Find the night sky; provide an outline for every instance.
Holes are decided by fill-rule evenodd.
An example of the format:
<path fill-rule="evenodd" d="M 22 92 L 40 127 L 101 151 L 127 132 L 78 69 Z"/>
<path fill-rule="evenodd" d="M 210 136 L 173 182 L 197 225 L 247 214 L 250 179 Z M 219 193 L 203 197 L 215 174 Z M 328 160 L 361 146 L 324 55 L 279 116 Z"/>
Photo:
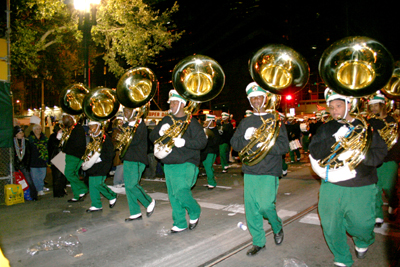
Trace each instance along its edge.
<path fill-rule="evenodd" d="M 399 26 L 398 17 L 394 8 L 384 4 L 367 6 L 365 1 L 349 1 L 344 5 L 337 1 L 321 1 L 314 5 L 305 1 L 275 1 L 244 1 L 218 0 L 190 1 L 178 0 L 180 7 L 179 13 L 175 15 L 174 20 L 178 30 L 184 29 L 185 33 L 181 40 L 174 44 L 172 49 L 162 54 L 159 65 L 167 66 L 171 64 L 167 69 L 171 69 L 181 59 L 194 53 L 206 55 L 215 59 L 220 63 L 226 75 L 226 85 L 220 95 L 212 101 L 212 105 L 208 103 L 203 104 L 203 109 L 220 103 L 232 103 L 228 108 L 238 119 L 244 115 L 244 111 L 250 107 L 246 98 L 245 89 L 246 85 L 252 81 L 248 69 L 248 62 L 253 53 L 263 46 L 269 44 L 283 44 L 292 48 L 304 56 L 309 64 L 311 74 L 309 82 L 320 82 L 318 71 L 318 62 L 324 50 L 333 43 L 348 36 L 365 36 L 375 39 L 383 44 L 392 54 L 395 60 L 400 60 L 400 53 L 398 47 L 399 37 L 397 33 Z M 170 84 L 165 83 L 169 77 L 156 67 L 155 71 L 160 78 L 161 84 L 161 95 L 166 97 Z M 172 5 L 173 1 L 166 0 L 162 3 L 166 6 Z"/>
<path fill-rule="evenodd" d="M 309 80 L 310 84 L 321 81 L 318 74 L 318 62 L 324 50 L 334 42 L 348 36 L 367 36 L 375 39 L 382 43 L 392 54 L 395 60 L 400 60 L 400 53 L 398 48 L 399 38 L 398 32 L 399 26 L 397 9 L 387 1 L 381 1 L 370 6 L 368 1 L 267 1 L 245 0 L 241 1 L 227 0 L 177 0 L 180 7 L 179 12 L 173 16 L 173 21 L 176 26 L 170 30 L 185 31 L 184 35 L 177 43 L 173 43 L 173 48 L 165 51 L 156 59 L 157 65 L 149 66 L 156 74 L 160 82 L 160 93 L 156 100 L 163 109 L 167 109 L 166 98 L 171 85 L 171 70 L 179 61 L 187 56 L 195 54 L 202 54 L 213 58 L 223 67 L 226 77 L 226 84 L 221 94 L 209 103 L 204 103 L 202 108 L 209 108 L 219 104 L 230 104 L 225 111 L 229 111 L 234 114 L 236 118 L 241 118 L 249 106 L 245 93 L 245 86 L 252 81 L 248 69 L 248 62 L 253 53 L 263 46 L 269 44 L 283 44 L 292 48 L 304 56 L 309 63 L 311 75 Z M 155 8 L 162 10 L 172 6 L 174 0 L 159 1 Z M 115 87 L 117 79 L 109 79 L 107 87 Z M 94 72 L 102 73 L 102 67 L 98 67 Z M 3 6 L 5 7 L 5 0 L 1 0 Z M 104 85 L 99 80 L 97 85 Z M 92 72 L 93 79 L 97 74 Z M 146 0 L 151 3 L 156 1 Z"/>

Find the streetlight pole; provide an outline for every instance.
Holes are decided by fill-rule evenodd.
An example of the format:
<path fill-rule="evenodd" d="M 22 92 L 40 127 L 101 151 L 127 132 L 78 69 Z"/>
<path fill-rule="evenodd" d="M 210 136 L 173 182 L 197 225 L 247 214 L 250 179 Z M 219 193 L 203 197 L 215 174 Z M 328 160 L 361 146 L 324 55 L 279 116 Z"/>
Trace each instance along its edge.
<path fill-rule="evenodd" d="M 82 31 L 83 35 L 82 45 L 83 49 L 84 65 L 84 85 L 88 88 L 90 88 L 90 79 L 89 56 L 89 44 L 91 37 L 91 29 L 93 25 L 96 25 L 96 7 L 100 2 L 100 0 L 74 0 L 74 4 L 76 9 L 80 11 L 79 16 L 79 22 L 78 29 Z M 91 17 L 90 11 L 92 11 L 92 15 Z"/>

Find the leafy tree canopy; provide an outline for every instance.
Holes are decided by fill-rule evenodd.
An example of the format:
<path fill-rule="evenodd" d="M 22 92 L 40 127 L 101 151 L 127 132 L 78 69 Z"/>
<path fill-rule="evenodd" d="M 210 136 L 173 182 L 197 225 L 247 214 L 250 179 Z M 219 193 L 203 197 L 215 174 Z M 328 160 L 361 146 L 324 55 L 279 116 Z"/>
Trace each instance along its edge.
<path fill-rule="evenodd" d="M 82 33 L 78 29 L 78 19 L 79 11 L 75 10 L 70 0 L 65 2 L 58 0 L 17 0 L 11 2 L 11 24 L 12 28 L 11 37 L 11 50 L 13 75 L 31 75 L 36 72 L 39 76 L 49 75 L 53 77 L 57 73 L 61 74 L 65 72 L 67 80 L 72 77 L 71 73 L 81 68 L 82 63 L 76 55 L 78 47 L 82 38 Z M 128 67 L 153 63 L 154 57 L 165 49 L 171 48 L 171 43 L 180 39 L 181 33 L 171 31 L 171 15 L 179 10 L 176 3 L 170 9 L 163 12 L 155 11 L 141 0 L 102 0 L 97 9 L 97 24 L 92 27 L 92 35 L 94 43 L 102 48 L 103 57 L 110 70 L 118 77 L 122 75 Z M 66 68 L 66 70 L 60 73 L 56 69 L 49 68 Z M 55 60 L 56 57 L 67 57 L 68 60 Z M 53 63 L 58 61 L 62 61 L 63 65 Z"/>

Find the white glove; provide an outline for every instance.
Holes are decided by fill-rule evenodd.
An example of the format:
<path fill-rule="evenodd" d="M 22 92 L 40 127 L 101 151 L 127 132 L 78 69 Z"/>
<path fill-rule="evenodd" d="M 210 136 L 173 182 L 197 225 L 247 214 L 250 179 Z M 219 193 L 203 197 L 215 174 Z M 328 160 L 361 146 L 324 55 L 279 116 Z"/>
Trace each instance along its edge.
<path fill-rule="evenodd" d="M 223 133 L 223 129 L 219 129 L 218 132 L 221 136 Z"/>
<path fill-rule="evenodd" d="M 128 125 L 133 127 L 135 125 L 136 121 L 136 120 L 129 122 Z"/>
<path fill-rule="evenodd" d="M 336 133 L 331 136 L 335 137 L 336 141 L 337 142 L 349 132 L 349 128 L 345 125 L 344 125 L 340 127 Z"/>
<path fill-rule="evenodd" d="M 259 148 L 264 144 L 260 142 L 260 143 L 257 144 L 256 147 Z"/>
<path fill-rule="evenodd" d="M 179 148 L 183 147 L 185 144 L 185 139 L 178 137 L 177 138 L 173 138 L 175 146 Z"/>
<path fill-rule="evenodd" d="M 349 150 L 347 151 L 346 151 L 342 153 L 338 156 L 338 159 L 341 161 L 345 161 L 351 157 L 353 155 L 354 151 L 353 150 Z"/>
<path fill-rule="evenodd" d="M 56 138 L 59 140 L 61 140 L 63 133 L 61 129 L 57 134 Z"/>
<path fill-rule="evenodd" d="M 252 136 L 253 136 L 256 130 L 256 128 L 254 127 L 249 127 L 246 131 L 244 136 L 245 140 L 250 140 Z"/>
<path fill-rule="evenodd" d="M 166 123 L 167 124 L 163 124 L 160 129 L 159 131 L 159 135 L 162 136 L 165 134 L 165 130 L 166 132 L 170 127 L 170 125 Z"/>
<path fill-rule="evenodd" d="M 90 158 L 90 159 L 82 163 L 82 170 L 86 171 L 87 170 L 91 168 L 95 163 L 101 162 L 100 155 L 100 153 L 99 152 L 95 152 Z"/>

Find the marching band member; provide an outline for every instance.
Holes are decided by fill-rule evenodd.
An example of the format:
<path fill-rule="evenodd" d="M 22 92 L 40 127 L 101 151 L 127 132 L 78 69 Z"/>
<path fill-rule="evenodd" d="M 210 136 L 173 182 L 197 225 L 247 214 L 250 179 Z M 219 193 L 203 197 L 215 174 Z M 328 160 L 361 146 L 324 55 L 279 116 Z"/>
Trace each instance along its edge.
<path fill-rule="evenodd" d="M 123 165 L 125 186 L 129 209 L 130 216 L 125 219 L 125 222 L 143 219 L 142 218 L 141 210 L 138 201 L 146 208 L 146 214 L 148 218 L 153 214 L 155 207 L 155 200 L 150 197 L 139 184 L 143 172 L 148 164 L 147 149 L 148 148 L 147 141 L 148 139 L 147 128 L 143 119 L 139 118 L 140 121 L 132 140 L 123 158 L 122 157 Z M 123 108 L 124 115 L 127 121 L 122 127 L 133 127 L 136 123 L 135 110 L 131 108 L 125 107 Z"/>
<path fill-rule="evenodd" d="M 303 122 L 300 123 L 300 127 L 302 136 L 301 142 L 305 154 L 309 152 L 309 148 L 310 140 L 309 138 L 310 132 L 309 133 L 310 128 L 310 124 L 308 115 L 303 117 Z"/>
<path fill-rule="evenodd" d="M 206 114 L 206 118 L 203 125 L 205 127 L 207 139 L 208 139 L 206 148 L 201 151 L 202 158 L 202 162 L 207 176 L 207 180 L 208 184 L 207 186 L 210 191 L 215 188 L 217 184 L 215 178 L 213 165 L 216 159 L 218 152 L 219 148 L 220 138 L 218 131 L 215 124 L 215 115 L 210 114 Z"/>
<path fill-rule="evenodd" d="M 352 155 L 352 151 L 347 151 L 339 155 L 338 159 L 344 162 L 344 166 L 332 170 L 320 167 L 317 161 L 329 157 L 332 153 L 331 148 L 335 143 L 339 142 L 351 132 L 349 125 L 342 121 L 342 117 L 355 126 L 363 123 L 350 115 L 351 104 L 349 98 L 335 93 L 328 94 L 328 88 L 325 92 L 325 97 L 333 120 L 321 125 L 310 144 L 310 159 L 314 170 L 321 178 L 325 178 L 320 188 L 318 209 L 325 238 L 328 245 L 334 256 L 334 266 L 351 266 L 353 262 L 347 241 L 346 231 L 352 237 L 355 244 L 355 251 L 357 258 L 364 258 L 370 245 L 374 242 L 375 207 L 377 174 L 376 167 L 381 164 L 387 153 L 387 146 L 377 132 L 373 131 L 372 141 L 365 157 L 352 172 L 345 161 Z"/>
<path fill-rule="evenodd" d="M 276 209 L 276 199 L 279 183 L 279 178 L 282 174 L 282 156 L 288 152 L 289 148 L 289 144 L 285 125 L 282 122 L 279 134 L 274 145 L 264 159 L 256 165 L 250 166 L 243 164 L 242 169 L 244 176 L 244 198 L 247 224 L 253 239 L 253 245 L 251 249 L 246 252 L 248 256 L 256 255 L 261 249 L 265 248 L 266 239 L 263 227 L 263 218 L 267 218 L 272 228 L 276 245 L 280 245 L 283 241 L 284 236 L 281 219 L 278 217 Z M 231 144 L 234 150 L 240 151 L 248 144 L 256 129 L 262 125 L 261 115 L 265 119 L 274 116 L 266 113 L 264 106 L 266 99 L 266 91 L 260 87 L 255 82 L 251 82 L 246 88 L 247 97 L 254 111 L 253 115 L 242 120 L 231 140 Z"/>
<path fill-rule="evenodd" d="M 85 211 L 89 213 L 102 210 L 102 206 L 100 193 L 109 200 L 109 207 L 112 208 L 115 206 L 117 199 L 117 194 L 112 191 L 104 182 L 112 166 L 112 162 L 115 155 L 114 148 L 110 137 L 105 132 L 102 136 L 101 123 L 97 121 L 90 121 L 89 124 L 90 142 L 92 142 L 94 138 L 101 138 L 101 142 L 103 142 L 102 147 L 100 152 L 95 151 L 91 152 L 93 153 L 88 161 L 83 162 L 82 166 L 82 170 L 86 171 L 87 176 L 89 176 L 89 190 L 92 203 L 90 208 Z"/>
<path fill-rule="evenodd" d="M 233 126 L 229 121 L 230 115 L 224 111 L 221 115 L 221 117 L 222 121 L 219 129 L 219 133 L 221 137 L 219 148 L 221 165 L 222 169 L 222 173 L 226 173 L 229 166 L 229 153 L 230 149 L 229 144 L 231 138 L 234 132 Z"/>
<path fill-rule="evenodd" d="M 71 187 L 74 197 L 67 201 L 71 203 L 82 201 L 84 200 L 84 196 L 88 193 L 88 189 L 86 185 L 79 177 L 79 170 L 82 164 L 82 158 L 85 152 L 86 148 L 86 136 L 84 128 L 80 122 L 75 122 L 75 118 L 71 115 L 63 112 L 62 120 L 64 127 L 70 129 L 72 128 L 69 139 L 67 140 L 65 145 L 61 144 L 59 145 L 63 145 L 63 152 L 66 154 L 65 159 L 66 164 L 64 173 L 66 178 L 70 183 Z"/>
<path fill-rule="evenodd" d="M 395 201 L 396 193 L 395 189 L 398 173 L 398 165 L 400 157 L 400 152 L 399 141 L 389 150 L 387 155 L 384 160 L 383 164 L 377 169 L 378 179 L 377 186 L 378 190 L 376 198 L 376 227 L 381 227 L 384 221 L 382 206 L 383 206 L 382 193 L 384 192 L 389 202 L 389 206 L 388 210 L 390 219 L 394 215 L 393 211 L 397 206 Z M 370 111 L 377 117 L 369 120 L 369 122 L 375 130 L 380 130 L 385 127 L 385 122 L 390 123 L 396 123 L 396 120 L 391 116 L 387 114 L 384 95 L 376 94 L 369 102 Z"/>
<path fill-rule="evenodd" d="M 170 233 L 178 233 L 187 229 L 192 230 L 196 227 L 199 221 L 201 210 L 199 205 L 192 195 L 191 189 L 196 182 L 199 170 L 198 167 L 200 163 L 200 150 L 204 148 L 207 143 L 207 139 L 202 127 L 196 119 L 192 119 L 187 129 L 183 135 L 175 138 L 175 142 L 171 153 L 161 160 L 164 165 L 164 169 L 169 199 L 172 208 L 173 226 Z M 176 90 L 169 91 L 169 98 L 168 102 L 170 105 L 171 116 L 165 116 L 162 120 L 154 129 L 150 134 L 150 141 L 155 142 L 159 137 L 163 136 L 173 123 L 172 118 L 177 121 L 186 121 L 186 115 L 184 109 L 187 101 L 179 95 Z M 186 218 L 186 210 L 190 218 L 189 227 Z"/>
<path fill-rule="evenodd" d="M 300 147 L 301 149 L 300 138 L 301 134 L 300 125 L 296 120 L 294 117 L 289 117 L 287 127 L 288 136 L 290 148 L 289 155 L 290 155 L 291 163 L 295 163 L 295 154 L 297 162 L 300 162 L 301 158 Z"/>
<path fill-rule="evenodd" d="M 243 117 L 251 117 L 249 116 L 253 115 L 253 111 L 251 110 L 246 110 L 245 112 L 245 116 Z"/>

